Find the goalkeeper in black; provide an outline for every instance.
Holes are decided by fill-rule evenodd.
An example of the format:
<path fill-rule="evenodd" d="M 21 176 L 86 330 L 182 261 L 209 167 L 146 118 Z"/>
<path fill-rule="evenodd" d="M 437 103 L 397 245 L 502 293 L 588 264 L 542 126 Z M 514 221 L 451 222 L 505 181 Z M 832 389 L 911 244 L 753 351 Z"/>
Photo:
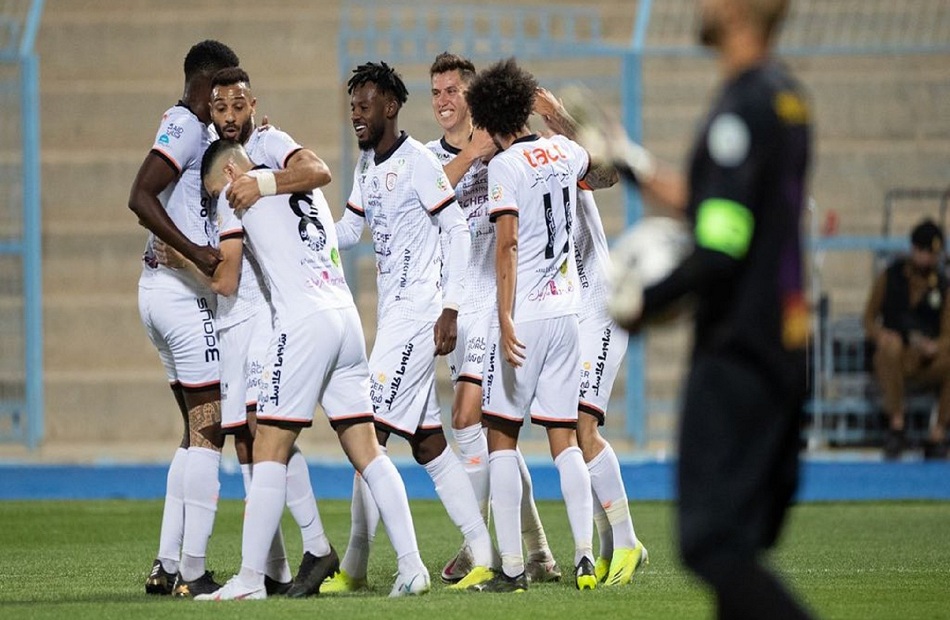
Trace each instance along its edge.
<path fill-rule="evenodd" d="M 797 82 L 770 54 L 778 27 L 788 9 L 788 0 L 701 0 L 701 42 L 715 51 L 724 83 L 694 145 L 687 178 L 657 164 L 647 152 L 633 143 L 609 147 L 621 173 L 639 185 L 647 200 L 678 210 L 693 227 L 696 248 L 670 276 L 645 290 L 642 316 L 623 325 L 634 330 L 678 300 L 691 297 L 695 306 L 695 334 L 679 439 L 678 522 L 680 551 L 685 564 L 715 590 L 719 618 L 801 618 L 809 615 L 761 561 L 761 553 L 774 544 L 797 485 L 800 418 L 805 388 L 805 353 L 808 319 L 803 290 L 800 220 L 803 206 L 810 148 L 809 108 Z"/>

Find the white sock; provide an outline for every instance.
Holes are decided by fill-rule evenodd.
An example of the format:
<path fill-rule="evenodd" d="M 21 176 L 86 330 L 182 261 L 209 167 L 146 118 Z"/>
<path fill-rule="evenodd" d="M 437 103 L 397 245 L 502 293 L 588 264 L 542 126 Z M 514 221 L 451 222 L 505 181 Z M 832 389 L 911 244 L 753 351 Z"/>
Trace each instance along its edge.
<path fill-rule="evenodd" d="M 465 471 L 469 478 L 484 521 L 488 523 L 489 495 L 488 448 L 487 441 L 481 425 L 477 424 L 461 429 L 453 429 L 453 433 Z"/>
<path fill-rule="evenodd" d="M 370 491 L 372 497 L 364 497 L 364 501 L 370 501 L 379 507 L 376 515 L 381 515 L 388 536 L 396 553 L 399 572 L 405 575 L 412 575 L 426 570 L 421 560 L 404 483 L 392 461 L 385 455 L 380 455 L 366 466 L 362 476 L 363 486 Z"/>
<path fill-rule="evenodd" d="M 220 452 L 208 448 L 190 447 L 187 452 L 184 481 L 184 511 L 185 515 L 180 573 L 183 580 L 192 581 L 202 576 L 206 569 L 205 563 L 207 547 L 213 528 L 220 486 L 219 478 Z"/>
<path fill-rule="evenodd" d="M 289 564 L 287 560 L 285 547 L 283 540 L 281 528 L 279 526 L 269 549 L 266 570 L 266 575 L 279 582 L 286 583 L 292 580 L 292 576 Z M 240 465 L 245 491 L 245 503 L 250 492 L 250 488 L 252 480 L 253 468 L 252 464 L 242 464 Z"/>
<path fill-rule="evenodd" d="M 599 547 L 598 556 L 610 560 L 613 553 L 613 537 L 612 530 L 607 515 L 602 506 L 596 492 L 592 487 L 592 495 L 593 517 L 599 539 Z"/>
<path fill-rule="evenodd" d="M 435 484 L 435 489 L 450 518 L 462 533 L 472 553 L 474 566 L 492 566 L 492 547 L 490 535 L 481 513 L 469 480 L 457 457 L 451 449 L 446 447 L 444 452 L 424 466 Z"/>
<path fill-rule="evenodd" d="M 249 586 L 258 586 L 263 584 L 267 563 L 268 553 L 278 528 L 286 499 L 287 467 L 281 463 L 270 461 L 255 463 L 250 491 L 248 495 L 242 537 L 242 562 L 240 576 L 242 583 Z"/>
<path fill-rule="evenodd" d="M 515 577 L 524 572 L 524 557 L 522 551 L 521 524 L 522 479 L 519 473 L 516 450 L 499 450 L 491 453 L 489 459 L 492 511 L 494 515 L 496 535 L 502 562 L 502 570 L 508 577 Z"/>
<path fill-rule="evenodd" d="M 325 532 L 319 513 L 314 495 L 307 463 L 300 450 L 295 447 L 291 453 L 287 466 L 287 492 L 286 499 L 287 505 L 294 518 L 300 527 L 304 551 L 318 557 L 327 556 L 330 552 L 330 544 Z"/>
<path fill-rule="evenodd" d="M 593 511 L 590 476 L 579 447 L 570 447 L 561 452 L 554 461 L 559 473 L 561 487 L 575 544 L 575 553 L 574 566 L 578 564 L 583 557 L 588 557 L 593 563 L 592 540 L 593 529 L 592 518 Z"/>
<path fill-rule="evenodd" d="M 252 479 L 252 474 L 253 468 L 252 464 L 247 463 L 245 464 L 240 464 L 240 469 L 241 471 L 245 494 L 245 503 L 250 491 L 250 487 Z"/>
<path fill-rule="evenodd" d="M 179 447 L 176 451 L 170 464 L 166 481 L 166 490 L 160 534 L 158 557 L 165 571 L 173 574 L 178 572 L 181 552 L 184 524 L 184 479 L 187 450 Z"/>
<path fill-rule="evenodd" d="M 636 538 L 627 498 L 623 484 L 618 460 L 611 446 L 607 444 L 601 452 L 590 461 L 587 465 L 593 490 L 596 494 L 610 524 L 612 532 L 613 545 L 618 548 L 634 548 L 636 544 Z"/>
<path fill-rule="evenodd" d="M 353 494 L 351 502 L 351 530 L 348 545 L 340 564 L 341 569 L 352 577 L 361 579 L 366 577 L 370 550 L 375 534 L 379 519 L 379 513 L 377 505 L 368 486 L 361 475 L 357 472 L 354 476 Z"/>
<path fill-rule="evenodd" d="M 533 483 L 522 453 L 519 447 L 516 451 L 523 490 L 521 502 L 521 518 L 522 536 L 528 557 L 534 559 L 553 559 L 533 496 Z"/>

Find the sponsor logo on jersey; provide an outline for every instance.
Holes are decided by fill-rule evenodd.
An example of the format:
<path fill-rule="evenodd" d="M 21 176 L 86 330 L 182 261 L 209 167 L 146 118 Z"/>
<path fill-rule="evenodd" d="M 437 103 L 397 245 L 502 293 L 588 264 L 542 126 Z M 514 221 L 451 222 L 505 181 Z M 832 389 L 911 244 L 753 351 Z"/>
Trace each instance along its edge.
<path fill-rule="evenodd" d="M 501 186 L 497 184 L 493 185 L 490 191 L 490 199 L 495 202 L 500 202 L 503 197 L 503 190 Z"/>
<path fill-rule="evenodd" d="M 184 128 L 173 123 L 169 123 L 166 128 L 165 135 L 177 139 L 179 139 L 182 135 L 184 131 Z"/>
<path fill-rule="evenodd" d="M 167 134 L 162 134 L 158 139 L 159 144 L 166 145 L 167 145 L 171 142 Z"/>
<path fill-rule="evenodd" d="M 391 409 L 393 403 L 397 397 L 402 380 L 406 373 L 406 370 L 414 348 L 414 346 L 411 342 L 406 344 L 401 356 L 399 366 L 395 372 L 393 377 L 390 383 L 389 394 L 388 398 L 383 402 L 387 405 L 387 409 Z"/>
<path fill-rule="evenodd" d="M 287 333 L 281 333 L 278 338 L 276 353 L 276 360 L 273 366 L 270 379 L 271 391 L 270 401 L 275 407 L 279 406 L 280 385 L 285 351 L 287 340 Z"/>
<path fill-rule="evenodd" d="M 603 333 L 601 343 L 601 351 L 594 366 L 595 383 L 590 387 L 598 396 L 609 351 L 611 339 L 611 330 L 608 326 Z"/>
<path fill-rule="evenodd" d="M 559 144 L 551 142 L 549 148 L 544 148 L 524 149 L 520 151 L 527 162 L 532 168 L 538 168 L 539 166 L 546 165 L 556 162 L 562 159 L 566 160 L 569 159 L 568 155 L 562 150 Z"/>
<path fill-rule="evenodd" d="M 451 187 L 449 182 L 445 174 L 440 174 L 436 180 L 436 184 L 438 188 L 442 191 L 448 191 Z"/>
<path fill-rule="evenodd" d="M 200 297 L 196 299 L 204 335 L 205 351 L 204 356 L 206 363 L 215 362 L 219 361 L 220 357 L 217 345 L 213 311 L 205 297 Z"/>

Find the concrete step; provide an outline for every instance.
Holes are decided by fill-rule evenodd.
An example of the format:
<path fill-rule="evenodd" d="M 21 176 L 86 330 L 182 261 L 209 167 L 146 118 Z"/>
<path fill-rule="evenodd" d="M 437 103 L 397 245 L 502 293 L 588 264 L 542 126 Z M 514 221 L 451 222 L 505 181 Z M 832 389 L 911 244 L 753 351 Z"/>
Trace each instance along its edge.
<path fill-rule="evenodd" d="M 103 227 L 93 229 L 65 230 L 61 227 L 48 229 L 44 235 L 43 270 L 43 287 L 47 294 L 55 297 L 96 294 L 102 296 L 126 295 L 135 298 L 137 289 L 137 283 L 141 270 L 140 258 L 145 245 L 146 231 L 136 225 L 130 232 L 124 225 L 120 230 Z"/>

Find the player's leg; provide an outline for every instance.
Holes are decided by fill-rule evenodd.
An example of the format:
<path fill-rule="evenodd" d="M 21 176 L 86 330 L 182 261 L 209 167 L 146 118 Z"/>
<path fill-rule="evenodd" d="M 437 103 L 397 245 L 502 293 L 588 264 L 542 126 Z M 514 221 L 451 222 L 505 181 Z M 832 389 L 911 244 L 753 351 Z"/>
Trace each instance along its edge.
<path fill-rule="evenodd" d="M 177 596 L 189 596 L 218 587 L 206 570 L 205 557 L 216 513 L 219 486 L 218 473 L 223 436 L 220 427 L 219 352 L 213 317 L 213 297 L 193 290 L 162 290 L 155 299 L 150 314 L 151 328 L 166 347 L 182 390 L 182 397 L 188 417 L 188 446 L 184 464 L 183 483 L 184 518 L 179 581 L 172 593 Z"/>
<path fill-rule="evenodd" d="M 592 546 L 592 498 L 589 473 L 581 451 L 577 444 L 577 412 L 574 406 L 579 386 L 578 368 L 580 359 L 578 337 L 578 325 L 576 315 L 536 322 L 536 329 L 543 330 L 537 338 L 545 353 L 544 365 L 540 370 L 531 417 L 533 422 L 546 427 L 552 457 L 560 477 L 561 487 L 575 544 L 574 566 L 575 570 L 575 585 L 580 589 L 593 589 L 596 584 Z M 568 408 L 564 403 L 572 403 Z"/>
<path fill-rule="evenodd" d="M 429 589 L 428 571 L 421 560 L 405 487 L 400 475 L 380 444 L 374 425 L 369 385 L 369 374 L 359 317 L 355 309 L 340 313 L 347 326 L 345 344 L 337 364 L 321 399 L 325 411 L 338 435 L 342 448 L 357 472 L 362 485 L 370 493 L 363 500 L 372 503 L 377 509 L 377 519 L 381 517 L 391 542 L 396 552 L 399 576 L 390 595 L 422 594 Z"/>
<path fill-rule="evenodd" d="M 147 594 L 170 595 L 178 577 L 184 521 L 184 475 L 188 444 L 188 417 L 181 386 L 177 379 L 173 358 L 160 330 L 152 323 L 152 312 L 160 301 L 160 293 L 140 286 L 139 291 L 139 305 L 140 317 L 147 334 L 158 352 L 183 421 L 182 439 L 172 459 L 168 470 L 158 553 L 146 580 L 145 589 Z"/>
<path fill-rule="evenodd" d="M 905 441 L 904 418 L 905 346 L 899 338 L 878 341 L 873 360 L 874 370 L 883 398 L 884 409 L 889 419 L 889 425 L 884 446 L 884 454 L 886 458 L 898 458 L 903 450 Z"/>
<path fill-rule="evenodd" d="M 591 317 L 579 323 L 580 345 L 580 384 L 577 433 L 578 441 L 590 474 L 594 501 L 594 517 L 600 534 L 601 548 L 595 567 L 595 574 L 608 585 L 622 585 L 630 582 L 637 567 L 648 562 L 648 554 L 636 536 L 618 460 L 612 446 L 601 436 L 599 429 L 604 423 L 612 389 L 628 344 L 628 336 L 611 319 Z"/>
<path fill-rule="evenodd" d="M 799 412 L 782 393 L 782 386 L 775 385 L 750 364 L 721 357 L 702 356 L 695 360 L 688 380 L 680 435 L 679 488 L 679 544 L 684 564 L 714 588 L 721 613 L 736 617 L 777 618 L 803 618 L 808 616 L 783 586 L 758 560 L 761 551 L 774 541 L 796 485 Z"/>
<path fill-rule="evenodd" d="M 561 572 L 551 552 L 535 501 L 533 494 L 533 481 L 520 448 L 516 452 L 523 488 L 521 504 L 521 524 L 522 538 L 526 552 L 526 576 L 530 582 L 542 582 L 559 581 L 561 577 Z"/>

